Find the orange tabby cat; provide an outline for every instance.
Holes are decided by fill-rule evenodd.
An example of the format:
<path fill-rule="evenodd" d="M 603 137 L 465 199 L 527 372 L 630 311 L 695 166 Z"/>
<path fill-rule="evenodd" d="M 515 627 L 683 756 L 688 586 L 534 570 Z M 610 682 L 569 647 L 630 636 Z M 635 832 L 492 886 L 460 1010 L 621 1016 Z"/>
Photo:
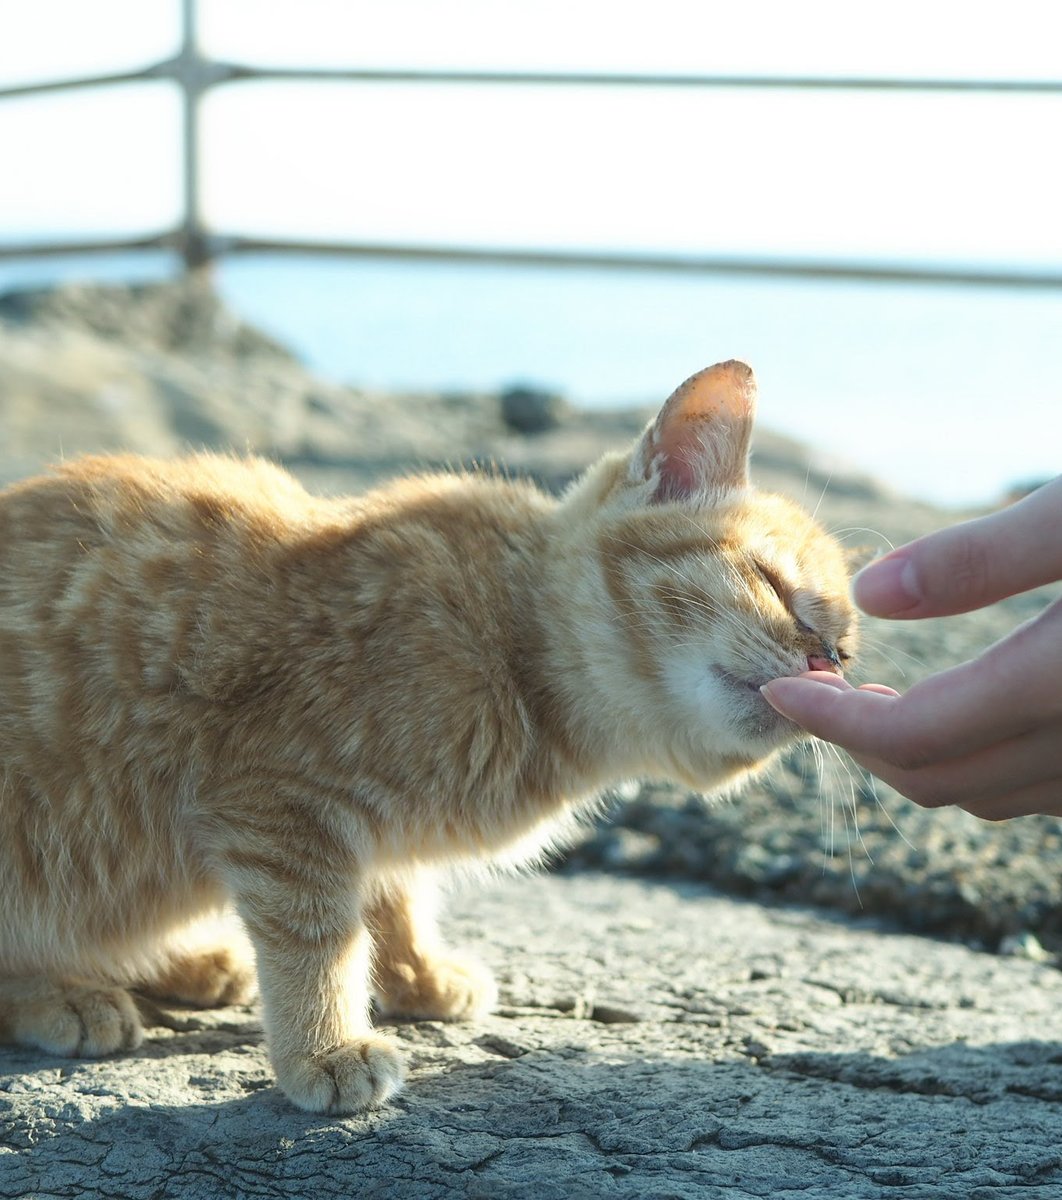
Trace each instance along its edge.
<path fill-rule="evenodd" d="M 301 1108 L 346 1113 L 383 1102 L 400 1084 L 403 1065 L 394 1044 L 369 1029 L 370 995 L 384 1013 L 457 1020 L 486 1011 L 495 997 L 489 974 L 441 945 L 431 905 L 431 872 L 460 863 L 526 856 L 555 836 L 561 819 L 613 780 L 666 776 L 714 790 L 759 766 L 798 732 L 763 701 L 757 686 L 776 675 L 837 667 L 853 634 L 843 557 L 836 543 L 790 502 L 749 489 L 746 466 L 755 387 L 747 366 L 733 361 L 707 369 L 679 388 L 628 455 L 607 455 L 557 502 L 529 485 L 472 476 L 415 476 L 356 499 L 316 499 L 271 464 L 205 455 L 171 463 L 131 457 L 87 458 L 0 492 L 0 1036 L 60 1054 L 100 1055 L 137 1046 L 143 1032 L 130 989 L 200 1004 L 233 1003 L 260 989 L 270 1053 L 282 1089 Z M 189 925 L 233 902 L 254 947 L 254 969 L 230 946 L 194 937 Z"/>

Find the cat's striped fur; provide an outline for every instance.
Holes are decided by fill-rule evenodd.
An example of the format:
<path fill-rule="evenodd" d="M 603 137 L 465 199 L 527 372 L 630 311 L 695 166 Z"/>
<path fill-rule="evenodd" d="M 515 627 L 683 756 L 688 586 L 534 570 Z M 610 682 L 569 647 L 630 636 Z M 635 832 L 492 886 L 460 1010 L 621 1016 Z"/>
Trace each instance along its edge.
<path fill-rule="evenodd" d="M 205 455 L 172 463 L 129 457 L 82 459 L 0 493 L 0 1035 L 62 1054 L 105 1054 L 137 1045 L 142 1021 L 128 988 L 200 1004 L 228 1003 L 261 988 L 270 1051 L 282 1088 L 308 1110 L 352 1111 L 384 1101 L 402 1078 L 397 1050 L 368 1026 L 371 994 L 386 1012 L 438 1018 L 473 1017 L 493 1002 L 489 974 L 440 945 L 430 878 L 458 864 L 525 855 L 554 838 L 565 816 L 613 780 L 651 774 L 714 790 L 753 770 L 797 732 L 762 701 L 757 685 L 777 675 L 838 662 L 853 634 L 840 548 L 794 505 L 748 488 L 746 466 L 754 383 L 744 364 L 725 363 L 701 373 L 675 394 L 629 455 L 605 457 L 558 502 L 529 485 L 467 475 L 411 477 L 357 499 L 314 499 L 283 471 L 263 462 Z M 232 901 L 252 941 L 255 961 L 188 929 Z"/>

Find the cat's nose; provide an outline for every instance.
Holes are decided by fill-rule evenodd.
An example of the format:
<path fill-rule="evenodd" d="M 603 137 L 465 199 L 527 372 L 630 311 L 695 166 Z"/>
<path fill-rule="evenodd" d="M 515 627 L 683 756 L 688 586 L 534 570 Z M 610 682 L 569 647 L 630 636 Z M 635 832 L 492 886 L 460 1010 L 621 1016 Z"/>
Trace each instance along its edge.
<path fill-rule="evenodd" d="M 824 648 L 826 653 L 820 654 L 808 654 L 807 659 L 807 670 L 812 671 L 827 671 L 839 675 L 843 674 L 839 660 L 836 655 L 828 649 Z"/>

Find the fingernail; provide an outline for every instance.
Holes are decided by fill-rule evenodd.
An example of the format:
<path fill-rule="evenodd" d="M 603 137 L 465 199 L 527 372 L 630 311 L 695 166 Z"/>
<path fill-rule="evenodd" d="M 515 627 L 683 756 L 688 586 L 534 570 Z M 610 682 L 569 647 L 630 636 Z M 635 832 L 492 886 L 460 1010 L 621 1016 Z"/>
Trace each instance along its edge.
<path fill-rule="evenodd" d="M 778 694 L 780 689 L 784 693 L 784 685 L 779 689 L 778 685 L 778 681 L 772 681 L 760 686 L 760 692 L 771 705 L 779 711 L 783 712 L 780 702 L 780 698 Z"/>
<path fill-rule="evenodd" d="M 800 707 L 801 698 L 815 693 L 822 688 L 833 690 L 829 681 L 795 677 L 782 677 L 769 681 L 760 687 L 760 692 L 773 707 L 784 715 L 792 716 L 795 709 Z"/>
<path fill-rule="evenodd" d="M 896 616 L 909 611 L 920 603 L 922 598 L 914 562 L 906 554 L 887 557 L 871 564 L 861 570 L 852 581 L 852 595 L 857 605 L 867 613 L 885 617 Z"/>

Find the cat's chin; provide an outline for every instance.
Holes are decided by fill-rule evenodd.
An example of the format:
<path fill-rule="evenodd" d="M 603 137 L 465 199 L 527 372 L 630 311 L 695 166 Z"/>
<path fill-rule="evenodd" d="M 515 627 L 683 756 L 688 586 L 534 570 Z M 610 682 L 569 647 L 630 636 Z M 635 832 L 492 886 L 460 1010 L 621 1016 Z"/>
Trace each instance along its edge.
<path fill-rule="evenodd" d="M 720 667 L 715 667 L 712 672 L 721 683 L 727 695 L 730 724 L 754 754 L 764 754 L 780 748 L 804 735 L 802 729 L 771 706 L 759 690 L 767 680 L 744 679 Z"/>

